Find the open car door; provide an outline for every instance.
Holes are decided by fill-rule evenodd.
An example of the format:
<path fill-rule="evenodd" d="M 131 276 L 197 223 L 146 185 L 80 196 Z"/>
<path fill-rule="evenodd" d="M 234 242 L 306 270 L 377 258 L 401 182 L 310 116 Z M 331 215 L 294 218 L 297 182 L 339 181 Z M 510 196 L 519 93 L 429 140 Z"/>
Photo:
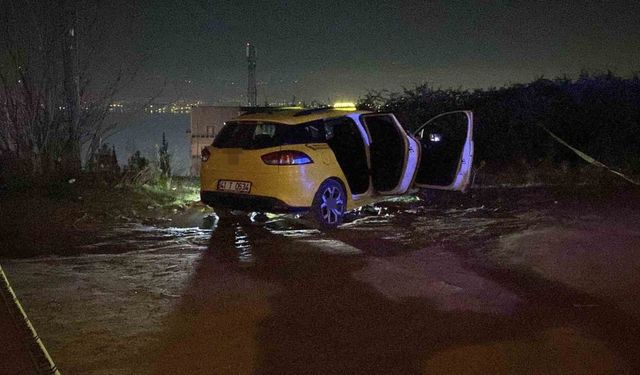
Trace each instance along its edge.
<path fill-rule="evenodd" d="M 394 115 L 382 113 L 378 114 L 364 114 L 360 118 L 368 133 L 370 140 L 369 150 L 370 166 L 373 186 L 377 193 L 383 195 L 404 194 L 411 186 L 411 182 L 416 171 L 419 157 L 418 142 L 407 134 Z"/>
<path fill-rule="evenodd" d="M 470 186 L 474 151 L 473 136 L 473 113 L 469 111 L 454 111 L 437 115 L 415 131 L 414 136 L 419 140 L 422 154 L 414 182 L 415 187 L 457 191 L 464 191 Z"/>

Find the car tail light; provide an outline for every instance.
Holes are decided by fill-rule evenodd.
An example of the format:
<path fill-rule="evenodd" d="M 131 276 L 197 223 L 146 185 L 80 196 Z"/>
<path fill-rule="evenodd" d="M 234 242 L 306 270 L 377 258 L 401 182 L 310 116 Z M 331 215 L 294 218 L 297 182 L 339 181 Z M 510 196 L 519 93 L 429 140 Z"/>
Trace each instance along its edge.
<path fill-rule="evenodd" d="M 211 155 L 211 153 L 207 147 L 206 147 L 202 149 L 201 154 L 201 160 L 204 162 L 208 161 Z"/>
<path fill-rule="evenodd" d="M 267 154 L 261 156 L 263 162 L 269 165 L 296 165 L 309 164 L 314 162 L 307 154 L 299 151 L 290 150 L 280 151 L 274 152 Z"/>

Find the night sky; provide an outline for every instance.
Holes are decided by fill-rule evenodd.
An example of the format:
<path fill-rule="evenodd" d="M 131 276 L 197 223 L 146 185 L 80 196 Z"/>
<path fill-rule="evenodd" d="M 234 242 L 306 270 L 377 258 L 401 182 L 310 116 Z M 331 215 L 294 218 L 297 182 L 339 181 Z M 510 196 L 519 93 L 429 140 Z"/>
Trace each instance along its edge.
<path fill-rule="evenodd" d="M 131 97 L 145 96 L 162 86 L 162 98 L 167 100 L 186 99 L 203 99 L 210 103 L 244 102 L 246 90 L 245 44 L 249 41 L 258 48 L 258 101 L 304 100 L 354 100 L 370 89 L 396 90 L 425 82 L 437 87 L 483 88 L 530 81 L 538 77 L 575 76 L 582 70 L 596 72 L 610 70 L 624 77 L 640 70 L 640 1 L 506 1 L 489 3 L 480 1 L 216 1 L 194 0 L 183 1 L 147 0 L 123 6 L 113 12 L 133 14 L 135 30 L 118 41 L 118 51 L 130 50 L 145 57 L 137 79 L 126 93 Z"/>

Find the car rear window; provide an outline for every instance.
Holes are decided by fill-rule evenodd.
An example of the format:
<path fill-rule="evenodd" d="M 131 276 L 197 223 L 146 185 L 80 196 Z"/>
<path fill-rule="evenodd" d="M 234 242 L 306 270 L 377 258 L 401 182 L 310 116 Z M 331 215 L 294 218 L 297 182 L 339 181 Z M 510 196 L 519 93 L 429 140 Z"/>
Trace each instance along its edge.
<path fill-rule="evenodd" d="M 215 138 L 213 142 L 213 146 L 219 148 L 231 148 L 258 149 L 290 144 L 295 144 L 318 143 L 326 142 L 326 135 L 324 123 L 320 120 L 298 125 L 289 125 L 265 122 L 228 122 L 221 130 Z"/>

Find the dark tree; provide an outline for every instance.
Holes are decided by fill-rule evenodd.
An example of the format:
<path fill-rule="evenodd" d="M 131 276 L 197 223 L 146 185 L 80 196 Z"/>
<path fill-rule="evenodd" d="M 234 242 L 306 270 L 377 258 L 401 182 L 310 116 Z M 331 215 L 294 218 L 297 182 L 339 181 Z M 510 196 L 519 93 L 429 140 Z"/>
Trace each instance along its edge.
<path fill-rule="evenodd" d="M 101 144 L 100 139 L 114 126 L 107 120 L 110 104 L 125 82 L 130 82 L 135 72 L 137 63 L 133 58 L 119 64 L 107 64 L 107 47 L 114 34 L 121 31 L 108 16 L 108 4 L 97 0 L 80 1 L 76 0 L 41 1 L 15 0 L 0 0 L 0 102 L 0 159 L 7 167 L 3 173 L 12 172 L 20 176 L 52 177 L 77 175 L 81 167 L 81 151 L 86 144 L 87 155 L 93 155 Z"/>

